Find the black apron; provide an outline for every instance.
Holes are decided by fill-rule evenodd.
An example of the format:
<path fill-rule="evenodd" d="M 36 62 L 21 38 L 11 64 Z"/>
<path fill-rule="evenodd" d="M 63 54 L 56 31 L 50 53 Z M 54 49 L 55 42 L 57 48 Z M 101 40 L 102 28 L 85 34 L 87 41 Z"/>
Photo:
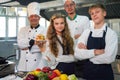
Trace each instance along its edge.
<path fill-rule="evenodd" d="M 113 72 L 112 69 L 111 64 L 94 64 L 90 61 L 88 60 L 86 60 L 85 64 L 84 62 L 83 76 L 85 79 L 90 80 L 114 80 Z M 105 39 L 107 28 L 106 26 L 106 31 L 104 31 L 103 36 L 104 37 L 92 37 L 92 30 L 90 33 L 88 39 L 87 45 L 87 49 L 105 49 L 105 44 L 106 46 Z"/>
<path fill-rule="evenodd" d="M 62 72 L 64 74 L 70 75 L 75 73 L 74 70 L 74 66 L 75 68 L 74 62 L 67 63 L 61 62 L 60 61 L 56 68 Z"/>
<path fill-rule="evenodd" d="M 74 72 L 75 70 L 74 71 L 75 67 L 75 63 L 73 62 L 67 63 L 63 62 L 59 62 L 57 66 L 56 65 L 56 69 L 60 70 L 63 74 L 67 74 L 68 75 L 76 73 Z M 56 36 L 57 40 L 60 44 L 63 49 L 63 55 L 69 55 L 69 50 L 66 50 L 66 52 L 64 52 L 64 46 L 61 42 L 58 37 L 57 38 Z M 69 46 L 68 44 L 67 46 Z"/>

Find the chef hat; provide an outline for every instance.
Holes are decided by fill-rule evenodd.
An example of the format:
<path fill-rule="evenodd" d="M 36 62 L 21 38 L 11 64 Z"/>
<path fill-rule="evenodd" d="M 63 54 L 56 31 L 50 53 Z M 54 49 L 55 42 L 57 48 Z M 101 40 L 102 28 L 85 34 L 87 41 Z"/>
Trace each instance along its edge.
<path fill-rule="evenodd" d="M 40 4 L 36 2 L 31 2 L 33 3 L 28 4 L 27 8 L 28 16 L 35 14 L 39 16 L 40 16 Z"/>
<path fill-rule="evenodd" d="M 66 1 L 74 1 L 75 3 L 75 0 L 63 0 L 64 5 Z"/>

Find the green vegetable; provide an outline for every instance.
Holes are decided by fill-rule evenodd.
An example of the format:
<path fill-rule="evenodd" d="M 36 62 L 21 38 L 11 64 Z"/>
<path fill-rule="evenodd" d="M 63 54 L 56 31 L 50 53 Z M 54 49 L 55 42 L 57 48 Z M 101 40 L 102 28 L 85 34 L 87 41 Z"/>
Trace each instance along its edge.
<path fill-rule="evenodd" d="M 71 80 L 78 80 L 78 78 L 73 74 L 72 74 L 68 76 L 68 79 Z"/>
<path fill-rule="evenodd" d="M 42 72 L 41 71 L 38 75 L 38 80 L 49 80 L 49 79 L 46 73 Z"/>

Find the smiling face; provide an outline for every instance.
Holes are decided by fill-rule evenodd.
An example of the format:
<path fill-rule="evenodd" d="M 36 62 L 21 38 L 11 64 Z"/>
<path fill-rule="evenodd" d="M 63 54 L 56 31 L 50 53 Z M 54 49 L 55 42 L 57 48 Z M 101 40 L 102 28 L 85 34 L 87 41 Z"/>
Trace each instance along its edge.
<path fill-rule="evenodd" d="M 39 23 L 40 17 L 37 15 L 30 15 L 28 18 L 31 26 L 34 27 L 36 27 Z"/>
<path fill-rule="evenodd" d="M 76 7 L 75 2 L 74 2 L 71 0 L 67 0 L 64 5 L 64 7 L 65 11 L 69 14 L 71 14 L 75 13 L 75 9 Z"/>
<path fill-rule="evenodd" d="M 65 23 L 64 18 L 57 18 L 53 20 L 53 24 L 57 34 L 60 35 L 64 29 L 65 27 Z"/>

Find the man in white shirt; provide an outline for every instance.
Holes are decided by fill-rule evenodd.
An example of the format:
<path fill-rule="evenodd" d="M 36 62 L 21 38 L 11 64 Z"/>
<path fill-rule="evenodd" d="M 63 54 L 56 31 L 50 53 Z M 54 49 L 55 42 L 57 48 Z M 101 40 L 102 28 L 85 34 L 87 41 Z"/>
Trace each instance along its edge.
<path fill-rule="evenodd" d="M 70 28 L 71 35 L 74 41 L 74 48 L 76 46 L 78 39 L 82 33 L 85 29 L 89 28 L 90 24 L 90 22 L 87 16 L 80 15 L 76 14 L 76 5 L 75 0 L 63 0 L 64 2 L 64 8 L 68 16 L 66 18 L 68 24 L 69 30 Z M 75 73 L 79 78 L 81 75 L 82 74 L 80 69 L 79 69 L 81 65 L 81 64 L 78 63 L 80 62 L 76 62 L 76 66 Z"/>
<path fill-rule="evenodd" d="M 85 29 L 86 29 L 90 26 L 90 22 L 87 16 L 80 15 L 76 14 L 76 5 L 75 0 L 64 0 L 64 8 L 68 16 L 66 17 L 70 31 L 73 38 L 76 42 L 75 43 L 76 45 L 77 41 L 77 40 Z"/>
<path fill-rule="evenodd" d="M 118 38 L 116 32 L 115 32 L 111 29 L 108 26 L 105 22 L 106 11 L 103 5 L 101 4 L 94 4 L 96 5 L 92 5 L 89 9 L 89 13 L 94 23 L 94 25 L 90 27 L 91 28 L 85 30 L 81 36 L 78 41 L 78 43 L 75 49 L 75 57 L 80 60 L 83 61 L 84 59 L 83 68 L 83 78 L 85 78 L 85 80 L 114 80 L 114 77 L 112 69 L 111 64 L 115 59 L 117 53 L 118 47 Z"/>

